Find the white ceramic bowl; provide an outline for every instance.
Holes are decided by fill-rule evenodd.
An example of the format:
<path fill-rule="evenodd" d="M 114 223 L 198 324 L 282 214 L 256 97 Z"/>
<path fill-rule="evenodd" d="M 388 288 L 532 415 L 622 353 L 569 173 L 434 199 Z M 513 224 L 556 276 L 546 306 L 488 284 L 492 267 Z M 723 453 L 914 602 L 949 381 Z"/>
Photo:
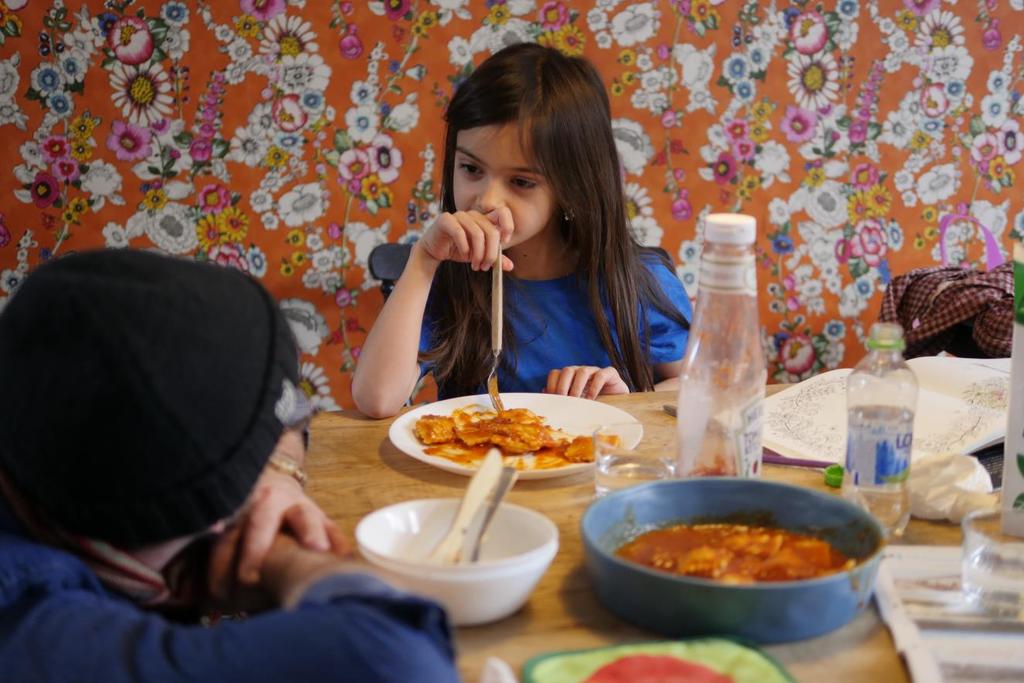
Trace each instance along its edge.
<path fill-rule="evenodd" d="M 503 618 L 520 608 L 550 564 L 558 550 L 558 529 L 547 517 L 527 508 L 504 502 L 498 507 L 481 547 L 480 561 L 471 564 L 443 565 L 430 562 L 426 558 L 448 530 L 460 503 L 460 499 L 423 499 L 403 502 L 374 511 L 359 522 L 355 534 L 358 547 L 362 555 L 379 569 L 382 576 L 396 586 L 433 599 L 443 604 L 455 625 L 483 624 Z"/>

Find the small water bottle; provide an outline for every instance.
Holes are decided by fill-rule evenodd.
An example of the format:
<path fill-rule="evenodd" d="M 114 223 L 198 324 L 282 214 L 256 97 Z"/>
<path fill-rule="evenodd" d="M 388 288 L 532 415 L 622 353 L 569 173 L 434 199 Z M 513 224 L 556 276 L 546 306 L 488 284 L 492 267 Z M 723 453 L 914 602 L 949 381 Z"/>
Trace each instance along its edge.
<path fill-rule="evenodd" d="M 767 374 L 758 315 L 754 245 L 757 221 L 751 216 L 735 214 L 710 214 L 706 222 L 695 313 L 681 372 L 677 412 L 677 444 L 676 477 L 728 476 L 751 477 L 761 474 L 763 407 Z"/>
<path fill-rule="evenodd" d="M 901 536 L 910 517 L 909 478 L 913 424 L 918 391 L 915 375 L 901 355 L 905 346 L 902 327 L 893 323 L 877 323 L 872 326 L 867 344 L 870 353 L 857 364 L 847 379 L 848 439 L 842 489 L 845 496 L 863 507 L 878 519 L 891 537 Z"/>

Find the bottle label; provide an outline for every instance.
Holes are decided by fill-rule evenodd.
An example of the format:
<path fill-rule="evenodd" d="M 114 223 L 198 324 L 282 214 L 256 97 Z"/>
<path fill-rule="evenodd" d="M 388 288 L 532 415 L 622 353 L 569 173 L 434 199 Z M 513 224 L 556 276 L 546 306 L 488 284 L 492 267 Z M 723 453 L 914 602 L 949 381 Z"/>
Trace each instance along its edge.
<path fill-rule="evenodd" d="M 739 410 L 740 422 L 740 428 L 736 434 L 736 471 L 738 476 L 746 478 L 759 476 L 761 467 L 762 455 L 762 440 L 764 405 L 764 395 L 758 394 Z"/>
<path fill-rule="evenodd" d="M 755 258 L 753 254 L 747 254 L 742 256 L 732 257 L 710 256 L 704 255 L 701 260 L 700 275 L 698 284 L 699 288 L 721 293 L 740 294 L 756 296 L 756 269 Z"/>
<path fill-rule="evenodd" d="M 912 432 L 895 432 L 882 425 L 869 425 L 851 431 L 848 437 L 846 459 L 846 470 L 853 475 L 853 485 L 872 486 L 885 486 L 904 482 L 909 474 L 912 438 Z"/>

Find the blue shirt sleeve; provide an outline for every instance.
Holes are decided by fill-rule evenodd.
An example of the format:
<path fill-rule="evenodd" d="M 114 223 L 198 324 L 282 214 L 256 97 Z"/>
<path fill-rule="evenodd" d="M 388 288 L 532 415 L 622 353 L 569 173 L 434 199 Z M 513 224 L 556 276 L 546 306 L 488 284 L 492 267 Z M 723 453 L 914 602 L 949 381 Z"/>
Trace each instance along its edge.
<path fill-rule="evenodd" d="M 425 680 L 447 683 L 457 681 L 449 630 L 443 611 L 437 604 L 396 591 L 366 574 L 342 574 L 325 577 L 308 590 L 294 609 L 269 611 L 244 620 L 223 622 L 211 628 L 176 624 L 121 599 L 82 587 L 60 590 L 43 596 L 24 594 L 21 599 L 0 609 L 0 681 L 103 681 L 107 683 L 201 681 L 217 681 L 226 683 L 351 681 L 389 683 Z"/>
<path fill-rule="evenodd" d="M 652 363 L 662 363 L 680 360 L 684 355 L 688 339 L 688 329 L 649 304 L 643 311 L 649 326 L 650 344 L 649 356 Z M 689 324 L 692 320 L 692 308 L 683 284 L 673 272 L 659 261 L 648 265 L 662 291 Z"/>

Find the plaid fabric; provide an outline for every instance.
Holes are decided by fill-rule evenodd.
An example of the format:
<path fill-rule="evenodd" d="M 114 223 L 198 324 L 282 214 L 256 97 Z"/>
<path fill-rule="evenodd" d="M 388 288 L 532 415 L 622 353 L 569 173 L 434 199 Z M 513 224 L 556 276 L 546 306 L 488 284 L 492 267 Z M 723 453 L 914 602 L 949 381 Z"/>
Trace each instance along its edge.
<path fill-rule="evenodd" d="M 962 356 L 1007 357 L 1011 355 L 1013 311 L 1013 286 L 1012 263 L 1008 262 L 985 273 L 954 267 L 935 267 L 916 269 L 893 279 L 884 293 L 879 321 L 898 322 L 904 328 L 907 347 L 905 353 L 906 358 L 936 354 L 944 350 Z"/>

